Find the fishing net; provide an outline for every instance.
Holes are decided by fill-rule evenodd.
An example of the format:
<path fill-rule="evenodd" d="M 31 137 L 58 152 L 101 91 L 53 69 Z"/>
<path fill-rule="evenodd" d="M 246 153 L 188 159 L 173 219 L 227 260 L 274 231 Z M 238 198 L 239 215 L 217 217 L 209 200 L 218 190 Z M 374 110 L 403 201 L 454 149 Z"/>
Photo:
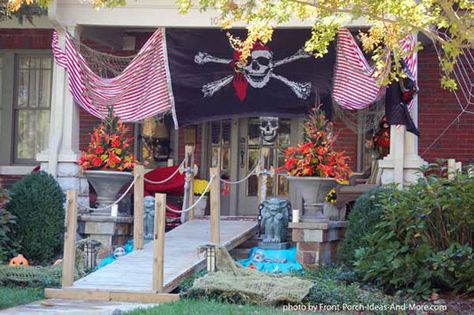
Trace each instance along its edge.
<path fill-rule="evenodd" d="M 11 285 L 19 286 L 42 287 L 57 287 L 61 285 L 62 269 L 62 262 L 54 266 L 18 266 L 0 265 L 0 286 Z M 74 279 L 78 279 L 85 276 L 87 272 L 84 261 L 85 253 L 80 248 L 76 248 L 75 265 L 75 272 Z"/>
<path fill-rule="evenodd" d="M 225 248 L 219 247 L 217 250 L 216 260 L 217 272 L 210 273 L 203 277 L 196 280 L 193 285 L 187 293 L 188 297 L 213 297 L 226 300 L 230 300 L 234 302 L 267 305 L 275 305 L 283 303 L 300 303 L 309 292 L 313 284 L 312 282 L 291 276 L 267 274 L 251 269 L 245 269 L 234 261 Z"/>
<path fill-rule="evenodd" d="M 116 76 L 120 74 L 130 63 L 137 54 L 129 55 L 122 55 L 112 54 L 92 48 L 85 44 L 81 42 L 77 39 L 72 37 L 71 39 L 73 44 L 83 57 L 92 71 L 98 75 L 103 78 L 111 78 Z"/>
<path fill-rule="evenodd" d="M 353 110 L 345 109 L 335 103 L 333 105 L 333 112 L 336 117 L 348 128 L 352 131 L 357 134 L 364 135 L 370 131 L 376 131 L 379 129 L 379 125 L 382 119 L 385 114 L 384 99 L 371 105 L 363 109 Z"/>
<path fill-rule="evenodd" d="M 29 286 L 34 287 L 38 287 L 59 286 L 61 281 L 61 275 L 62 271 L 60 266 L 53 267 L 31 266 L 0 266 L 0 285 L 8 285 L 8 284 Z"/>

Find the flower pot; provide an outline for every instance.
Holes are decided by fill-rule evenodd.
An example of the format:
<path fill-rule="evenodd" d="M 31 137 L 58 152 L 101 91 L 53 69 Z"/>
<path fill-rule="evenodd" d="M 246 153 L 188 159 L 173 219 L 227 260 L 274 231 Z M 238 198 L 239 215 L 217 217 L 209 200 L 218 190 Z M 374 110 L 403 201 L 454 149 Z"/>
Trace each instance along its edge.
<path fill-rule="evenodd" d="M 194 216 L 197 217 L 204 217 L 207 204 L 208 196 L 203 196 L 203 197 L 199 202 L 194 208 Z M 200 196 L 193 195 L 193 200 L 195 203 Z"/>
<path fill-rule="evenodd" d="M 96 192 L 97 196 L 97 209 L 111 205 L 120 197 L 118 195 L 123 186 L 130 184 L 133 178 L 132 173 L 128 172 L 97 170 L 88 170 L 83 173 Z M 91 212 L 93 215 L 111 216 L 111 207 L 108 208 Z"/>
<path fill-rule="evenodd" d="M 336 180 L 333 178 L 313 177 L 287 176 L 289 184 L 294 186 L 295 190 L 300 194 L 303 200 L 303 206 L 301 218 L 301 222 L 328 222 L 329 220 L 323 213 L 323 207 L 326 195 L 328 194 L 330 190 L 336 186 Z"/>

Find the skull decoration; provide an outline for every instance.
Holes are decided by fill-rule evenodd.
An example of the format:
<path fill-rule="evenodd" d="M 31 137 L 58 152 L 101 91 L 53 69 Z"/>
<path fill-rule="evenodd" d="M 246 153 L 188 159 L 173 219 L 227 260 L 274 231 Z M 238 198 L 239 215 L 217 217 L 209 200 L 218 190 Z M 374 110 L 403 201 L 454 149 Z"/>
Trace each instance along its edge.
<path fill-rule="evenodd" d="M 261 138 L 264 146 L 265 145 L 272 145 L 275 141 L 278 135 L 279 124 L 279 120 L 278 117 L 260 117 L 260 126 L 259 126 L 261 133 Z"/>
<path fill-rule="evenodd" d="M 120 257 L 125 256 L 125 251 L 123 247 L 118 247 L 114 250 L 113 255 L 116 259 Z"/>
<path fill-rule="evenodd" d="M 246 79 L 250 86 L 254 88 L 263 88 L 270 80 L 274 65 L 273 62 L 273 53 L 268 50 L 253 50 L 251 54 L 251 59 L 247 66 L 243 67 L 242 71 Z"/>

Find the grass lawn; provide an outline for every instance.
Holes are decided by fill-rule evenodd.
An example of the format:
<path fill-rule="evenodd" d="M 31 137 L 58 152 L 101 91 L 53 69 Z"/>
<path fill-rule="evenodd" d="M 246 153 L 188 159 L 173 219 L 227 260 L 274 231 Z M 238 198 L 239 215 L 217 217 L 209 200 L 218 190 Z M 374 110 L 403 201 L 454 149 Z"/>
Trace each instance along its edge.
<path fill-rule="evenodd" d="M 281 308 L 277 308 L 248 305 L 239 305 L 223 303 L 220 303 L 212 301 L 200 300 L 182 299 L 179 301 L 170 303 L 166 303 L 156 307 L 145 309 L 138 309 L 125 314 L 130 315 L 152 315 L 156 314 L 177 315 L 185 315 L 189 314 L 196 315 L 214 315 L 212 314 L 227 315 L 254 314 L 263 315 L 288 315 L 290 312 L 284 312 Z M 300 313 L 291 312 L 293 314 L 298 314 Z"/>
<path fill-rule="evenodd" d="M 31 288 L 9 287 L 0 287 L 0 309 L 9 308 L 18 305 L 30 303 L 44 298 L 44 288 Z"/>

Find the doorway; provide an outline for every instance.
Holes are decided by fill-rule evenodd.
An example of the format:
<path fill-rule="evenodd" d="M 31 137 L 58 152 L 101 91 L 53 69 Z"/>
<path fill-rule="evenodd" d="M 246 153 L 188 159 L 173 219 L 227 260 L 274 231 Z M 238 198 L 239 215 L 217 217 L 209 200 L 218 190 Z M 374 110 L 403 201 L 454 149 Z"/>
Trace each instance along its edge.
<path fill-rule="evenodd" d="M 289 198 L 288 183 L 285 176 L 284 165 L 284 151 L 289 146 L 296 145 L 302 132 L 302 121 L 298 119 L 288 119 L 282 118 L 278 119 L 267 117 L 250 117 L 252 118 L 231 119 L 216 121 L 208 123 L 208 162 L 211 167 L 220 166 L 221 176 L 232 181 L 238 180 L 248 175 L 257 165 L 262 147 L 268 148 L 270 152 L 269 163 L 275 168 L 275 174 L 267 180 L 267 197 Z M 257 195 L 258 191 L 258 180 L 256 175 L 252 175 L 249 179 L 239 184 L 221 186 L 221 211 L 223 215 L 254 216 L 258 215 Z"/>

